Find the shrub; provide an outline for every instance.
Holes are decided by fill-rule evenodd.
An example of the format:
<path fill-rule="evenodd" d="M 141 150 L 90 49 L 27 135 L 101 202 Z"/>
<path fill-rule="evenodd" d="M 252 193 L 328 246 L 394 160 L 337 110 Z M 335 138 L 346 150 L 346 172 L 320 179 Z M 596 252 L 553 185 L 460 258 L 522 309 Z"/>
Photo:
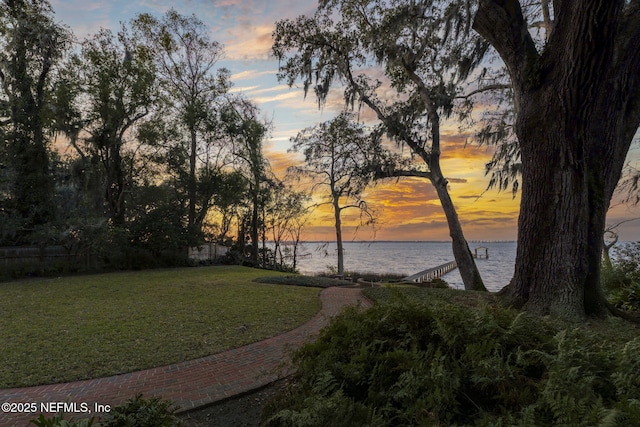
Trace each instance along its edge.
<path fill-rule="evenodd" d="M 630 311 L 640 311 L 640 241 L 623 245 L 614 249 L 614 261 L 611 268 L 602 268 L 602 284 L 609 301 L 618 308 Z"/>
<path fill-rule="evenodd" d="M 290 389 L 267 407 L 264 420 L 268 426 L 352 426 L 365 425 L 388 426 L 468 425 L 631 425 L 639 423 L 640 339 L 632 340 L 623 351 L 580 329 L 562 330 L 548 321 L 530 316 L 525 313 L 489 305 L 475 309 L 442 302 L 426 305 L 405 300 L 363 311 L 351 309 L 334 320 L 321 334 L 317 341 L 301 348 L 294 356 L 297 372 L 296 380 Z"/>
<path fill-rule="evenodd" d="M 376 273 L 372 272 L 350 271 L 345 271 L 343 276 L 346 277 L 355 282 L 359 279 L 369 282 L 382 282 L 387 283 L 400 282 L 405 276 L 405 275 L 394 273 Z M 338 276 L 338 272 L 336 266 L 327 266 L 327 271 L 319 274 L 318 277 L 334 277 Z"/>
<path fill-rule="evenodd" d="M 180 425 L 180 420 L 176 415 L 177 407 L 171 401 L 163 400 L 159 398 L 144 399 L 140 393 L 134 398 L 128 400 L 125 404 L 112 408 L 110 412 L 103 417 L 102 427 L 171 427 Z"/>
<path fill-rule="evenodd" d="M 60 413 L 50 418 L 45 417 L 43 414 L 40 414 L 38 418 L 31 420 L 30 423 L 35 425 L 39 427 L 92 427 L 94 424 L 94 418 L 80 420 L 76 421 L 72 419 L 68 420 L 64 420 L 64 414 Z"/>
<path fill-rule="evenodd" d="M 426 282 L 418 283 L 415 285 L 419 287 L 434 288 L 447 289 L 449 288 L 449 284 L 444 280 L 440 278 L 435 278 L 431 280 Z"/>

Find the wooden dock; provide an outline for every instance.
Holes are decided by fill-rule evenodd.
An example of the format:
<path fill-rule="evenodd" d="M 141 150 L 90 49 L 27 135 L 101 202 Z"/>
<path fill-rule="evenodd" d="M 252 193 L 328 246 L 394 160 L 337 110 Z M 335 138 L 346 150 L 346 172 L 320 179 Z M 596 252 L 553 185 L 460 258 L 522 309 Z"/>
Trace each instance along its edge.
<path fill-rule="evenodd" d="M 434 279 L 439 278 L 445 274 L 457 268 L 457 263 L 454 261 L 453 261 L 431 268 L 422 271 L 413 275 L 403 278 L 402 281 L 406 282 L 410 282 L 419 283 L 428 282 Z"/>

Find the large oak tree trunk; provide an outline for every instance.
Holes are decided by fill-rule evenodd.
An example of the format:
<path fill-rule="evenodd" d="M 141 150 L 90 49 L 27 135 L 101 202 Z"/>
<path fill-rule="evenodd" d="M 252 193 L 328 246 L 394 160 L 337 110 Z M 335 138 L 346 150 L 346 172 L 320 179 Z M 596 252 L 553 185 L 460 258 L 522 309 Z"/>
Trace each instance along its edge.
<path fill-rule="evenodd" d="M 601 249 L 607 210 L 640 118 L 640 105 L 637 100 L 638 87 L 640 24 L 636 14 L 623 12 L 624 2 L 609 0 L 584 0 L 578 3 L 556 2 L 554 29 L 543 51 L 538 52 L 529 34 L 517 0 L 481 0 L 474 28 L 496 48 L 507 65 L 515 94 L 516 130 L 519 139 L 523 166 L 521 207 L 518 226 L 518 244 L 514 277 L 506 292 L 513 301 L 536 312 L 578 318 L 588 314 L 604 313 L 606 304 L 599 285 Z"/>
<path fill-rule="evenodd" d="M 602 236 L 609 199 L 605 194 L 604 168 L 597 165 L 591 158 L 602 142 L 577 133 L 578 120 L 575 115 L 554 105 L 553 100 L 544 94 L 528 97 L 529 105 L 523 106 L 518 125 L 518 133 L 522 142 L 523 175 L 522 197 L 518 228 L 518 241 L 515 272 L 511 291 L 515 301 L 541 313 L 574 317 L 583 315 L 587 309 L 592 312 L 601 312 L 603 307 L 598 290 Z"/>

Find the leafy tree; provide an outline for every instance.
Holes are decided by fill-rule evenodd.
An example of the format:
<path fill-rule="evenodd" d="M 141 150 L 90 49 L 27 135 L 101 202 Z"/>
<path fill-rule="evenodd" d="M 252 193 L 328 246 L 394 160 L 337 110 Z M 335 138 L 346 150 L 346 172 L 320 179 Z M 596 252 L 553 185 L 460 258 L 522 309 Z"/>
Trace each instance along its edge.
<path fill-rule="evenodd" d="M 58 63 L 70 45 L 71 32 L 54 21 L 52 8 L 47 0 L 5 0 L 0 3 L 0 136 L 2 140 L 2 181 L 3 187 L 2 202 L 3 223 L 8 224 L 6 216 L 18 218 L 19 224 L 13 224 L 21 229 L 18 233 L 8 232 L 20 241 L 31 240 L 27 235 L 54 218 L 56 209 L 53 203 L 54 186 L 50 173 L 49 145 L 51 134 L 54 128 L 53 112 L 50 108 L 53 94 L 52 81 Z"/>
<path fill-rule="evenodd" d="M 293 214 L 288 226 L 288 231 L 289 241 L 291 242 L 290 257 L 290 262 L 291 268 L 295 271 L 297 268 L 297 262 L 299 254 L 302 232 L 308 221 L 310 216 L 310 211 L 309 207 L 301 207 L 301 209 L 294 209 Z M 308 195 L 303 195 L 302 197 L 306 199 Z"/>
<path fill-rule="evenodd" d="M 270 177 L 269 165 L 264 156 L 262 149 L 264 140 L 269 130 L 269 124 L 262 121 L 258 118 L 258 108 L 244 99 L 239 99 L 227 105 L 223 112 L 223 119 L 226 126 L 226 131 L 232 141 L 233 152 L 238 170 L 242 173 L 248 185 L 249 207 L 249 234 L 251 242 L 251 250 L 250 257 L 254 264 L 258 262 L 261 221 L 261 212 L 265 205 L 269 189 L 262 184 L 273 184 L 274 180 Z"/>
<path fill-rule="evenodd" d="M 288 267 L 286 262 L 287 258 L 291 260 L 290 267 L 295 271 L 297 264 L 297 252 L 300 239 L 301 230 L 304 226 L 310 208 L 308 204 L 310 198 L 308 193 L 304 191 L 297 191 L 283 183 L 278 183 L 272 190 L 270 199 L 266 207 L 264 222 L 270 232 L 270 239 L 273 243 L 273 262 L 276 268 L 282 270 Z M 288 241 L 290 245 L 286 246 Z"/>
<path fill-rule="evenodd" d="M 609 301 L 617 307 L 623 310 L 639 312 L 640 308 L 640 242 L 628 242 L 618 246 L 613 249 L 614 255 L 614 260 L 608 259 L 608 264 L 605 262 L 602 274 L 602 284 Z"/>
<path fill-rule="evenodd" d="M 640 122 L 640 56 L 638 50 L 640 39 L 640 2 L 619 0 L 586 0 L 578 3 L 564 1 L 544 2 L 548 7 L 548 36 L 543 43 L 536 43 L 530 29 L 531 19 L 523 13 L 524 3 L 514 0 L 480 0 L 473 26 L 497 51 L 505 63 L 513 90 L 516 115 L 515 132 L 518 138 L 522 163 L 522 191 L 517 250 L 514 278 L 505 292 L 513 302 L 540 313 L 578 317 L 606 312 L 607 306 L 600 285 L 600 263 L 606 214 L 629 148 Z"/>
<path fill-rule="evenodd" d="M 166 182 L 159 185 L 149 185 L 136 190 L 135 201 L 130 213 L 131 218 L 128 224 L 132 246 L 149 251 L 156 259 L 164 254 L 169 254 L 174 257 L 179 254 L 186 258 L 185 248 L 190 244 L 188 230 L 183 221 L 183 211 L 180 206 L 176 206 L 177 202 L 174 196 L 174 191 Z"/>
<path fill-rule="evenodd" d="M 214 163 L 217 158 L 211 151 L 222 138 L 220 132 L 223 127 L 219 121 L 219 114 L 225 101 L 223 97 L 230 87 L 229 72 L 226 68 L 215 69 L 223 53 L 221 45 L 209 39 L 209 29 L 195 15 L 184 17 L 171 8 L 160 21 L 149 14 L 140 14 L 133 23 L 136 32 L 154 56 L 158 74 L 166 100 L 167 109 L 161 113 L 169 120 L 174 120 L 181 135 L 173 151 L 177 176 L 177 183 L 181 184 L 186 191 L 188 224 L 194 233 L 199 233 L 202 227 L 202 223 L 210 206 L 211 193 L 199 194 L 199 177 L 210 178 L 213 170 L 220 166 Z"/>
<path fill-rule="evenodd" d="M 246 194 L 248 194 L 248 183 L 240 170 L 233 170 L 231 171 L 222 171 L 216 193 L 213 205 L 213 209 L 218 212 L 220 216 L 220 220 L 217 226 L 217 233 L 215 237 L 218 241 L 225 244 L 230 238 L 229 233 L 234 220 L 240 216 L 240 211 L 246 207 Z"/>
<path fill-rule="evenodd" d="M 434 185 L 446 216 L 455 257 L 466 289 L 486 290 L 463 233 L 462 228 L 448 190 L 448 182 L 440 168 L 441 142 L 440 128 L 442 121 L 454 114 L 454 101 L 466 79 L 483 58 L 487 45 L 469 33 L 472 13 L 467 1 L 462 8 L 457 2 L 426 0 L 415 1 L 395 0 L 322 0 L 313 18 L 302 16 L 295 20 L 282 20 L 277 23 L 273 51 L 281 61 L 279 78 L 293 85 L 298 78 L 303 79 L 305 92 L 312 87 L 320 104 L 324 103 L 332 86 L 340 81 L 347 105 L 366 105 L 375 113 L 385 131 L 398 142 L 409 147 L 413 156 L 422 163 L 422 168 L 410 169 L 386 168 L 380 171 L 379 177 L 404 176 L 419 176 L 427 179 Z"/>
<path fill-rule="evenodd" d="M 374 218 L 367 204 L 361 197 L 364 190 L 371 180 L 367 166 L 370 162 L 370 154 L 377 151 L 380 144 L 380 135 L 375 133 L 366 133 L 362 125 L 354 122 L 350 114 L 342 113 L 332 120 L 303 130 L 292 140 L 293 144 L 292 151 L 301 152 L 304 156 L 304 165 L 291 167 L 290 171 L 298 175 L 312 178 L 314 188 L 323 187 L 328 191 L 328 203 L 332 205 L 337 248 L 337 271 L 339 275 L 344 275 L 344 254 L 342 232 L 342 212 L 347 209 L 355 208 L 360 210 L 361 214 L 368 218 L 368 222 L 373 222 Z"/>
<path fill-rule="evenodd" d="M 124 27 L 115 37 L 109 30 L 101 30 L 94 36 L 83 42 L 81 53 L 73 57 L 72 62 L 75 69 L 75 81 L 78 86 L 75 104 L 78 109 L 76 121 L 70 129 L 71 143 L 83 163 L 99 162 L 102 167 L 104 201 L 107 208 L 108 217 L 115 226 L 124 226 L 126 217 L 126 195 L 132 191 L 134 156 L 132 151 L 127 152 L 126 145 L 135 135 L 133 131 L 140 122 L 149 115 L 157 98 L 157 90 L 153 66 L 149 57 L 144 49 L 134 43 Z"/>

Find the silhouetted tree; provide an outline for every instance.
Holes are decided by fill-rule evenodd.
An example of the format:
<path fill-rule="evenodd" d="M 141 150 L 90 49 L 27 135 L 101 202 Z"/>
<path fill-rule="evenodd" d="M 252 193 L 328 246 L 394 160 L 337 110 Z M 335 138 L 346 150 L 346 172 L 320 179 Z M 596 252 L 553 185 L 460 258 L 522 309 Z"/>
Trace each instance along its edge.
<path fill-rule="evenodd" d="M 74 56 L 72 63 L 75 73 L 78 98 L 75 103 L 78 113 L 70 140 L 76 152 L 85 163 L 95 161 L 101 165 L 104 179 L 103 191 L 107 215 L 114 226 L 124 226 L 126 218 L 126 195 L 131 192 L 133 183 L 134 150 L 126 150 L 126 144 L 134 141 L 136 126 L 152 112 L 158 96 L 154 69 L 150 58 L 142 48 L 133 41 L 124 27 L 116 36 L 104 29 L 83 42 L 81 53 Z"/>
<path fill-rule="evenodd" d="M 195 15 L 183 16 L 171 8 L 160 21 L 149 14 L 141 14 L 134 20 L 133 25 L 140 39 L 150 51 L 155 61 L 158 77 L 163 88 L 167 109 L 162 113 L 166 119 L 175 121 L 176 128 L 185 135 L 175 142 L 173 154 L 174 166 L 179 170 L 168 171 L 178 175 L 177 183 L 183 186 L 187 195 L 187 223 L 194 233 L 200 233 L 203 221 L 206 216 L 213 193 L 199 194 L 198 189 L 208 186 L 199 182 L 198 177 L 209 179 L 219 166 L 215 164 L 216 156 L 211 152 L 218 141 L 224 140 L 220 134 L 222 127 L 219 122 L 219 114 L 226 100 L 222 97 L 230 88 L 229 71 L 224 68 L 216 68 L 223 53 L 222 46 L 209 38 L 209 29 Z"/>
<path fill-rule="evenodd" d="M 337 271 L 339 275 L 344 275 L 344 255 L 342 231 L 342 212 L 347 209 L 357 208 L 369 223 L 374 221 L 374 216 L 368 205 L 361 197 L 364 190 L 371 181 L 371 177 L 368 168 L 371 153 L 376 152 L 380 144 L 380 135 L 376 133 L 367 133 L 363 126 L 353 121 L 351 114 L 343 113 L 332 120 L 301 131 L 292 141 L 292 151 L 301 152 L 304 156 L 304 165 L 291 167 L 289 170 L 297 175 L 311 177 L 313 184 L 313 188 L 324 187 L 323 190 L 328 192 L 327 198 L 333 209 L 337 251 Z"/>
<path fill-rule="evenodd" d="M 3 227 L 13 224 L 14 231 L 5 230 L 4 236 L 12 235 L 13 242 L 27 242 L 36 238 L 28 236 L 55 218 L 55 207 L 53 203 L 54 187 L 50 166 L 49 145 L 54 127 L 52 105 L 53 87 L 52 80 L 58 63 L 71 44 L 71 32 L 55 22 L 50 4 L 45 0 L 12 0 L 0 2 L 0 136 L 2 140 L 1 160 L 3 183 L 2 205 Z"/>

